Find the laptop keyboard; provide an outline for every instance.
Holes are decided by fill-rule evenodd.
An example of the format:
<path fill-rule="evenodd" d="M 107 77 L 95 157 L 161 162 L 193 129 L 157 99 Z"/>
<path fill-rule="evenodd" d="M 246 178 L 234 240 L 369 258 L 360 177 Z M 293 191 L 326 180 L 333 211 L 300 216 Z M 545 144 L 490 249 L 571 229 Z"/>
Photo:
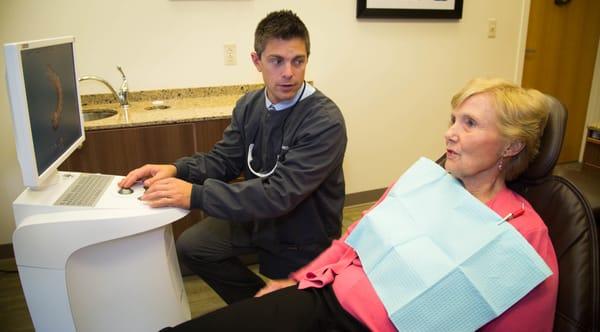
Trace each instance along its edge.
<path fill-rule="evenodd" d="M 80 206 L 91 207 L 95 206 L 98 201 L 113 180 L 113 176 L 97 174 L 81 174 L 67 189 L 57 200 L 53 205 Z"/>

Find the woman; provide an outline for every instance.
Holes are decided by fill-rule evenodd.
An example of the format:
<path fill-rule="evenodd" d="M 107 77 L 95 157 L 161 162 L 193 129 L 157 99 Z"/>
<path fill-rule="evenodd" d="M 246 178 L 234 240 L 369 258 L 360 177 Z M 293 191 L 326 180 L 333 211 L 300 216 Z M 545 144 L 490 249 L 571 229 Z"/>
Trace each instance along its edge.
<path fill-rule="evenodd" d="M 505 312 L 481 328 L 482 331 L 552 331 L 558 284 L 558 269 L 555 255 L 546 226 L 527 201 L 507 188 L 505 181 L 513 179 L 525 170 L 538 151 L 541 137 L 548 115 L 547 97 L 535 90 L 526 90 L 501 80 L 475 79 L 452 98 L 451 124 L 445 135 L 447 149 L 445 167 L 448 172 L 461 181 L 467 190 L 499 215 L 504 216 L 524 206 L 524 214 L 509 221 L 533 247 L 554 273 Z M 333 330 L 356 331 L 396 331 L 365 273 L 356 252 L 344 241 L 360 221 L 353 224 L 342 238 L 333 242 L 331 246 L 312 262 L 292 274 L 290 279 L 270 281 L 254 298 L 234 304 L 177 326 L 178 331 L 239 330 L 276 331 L 312 331 Z"/>

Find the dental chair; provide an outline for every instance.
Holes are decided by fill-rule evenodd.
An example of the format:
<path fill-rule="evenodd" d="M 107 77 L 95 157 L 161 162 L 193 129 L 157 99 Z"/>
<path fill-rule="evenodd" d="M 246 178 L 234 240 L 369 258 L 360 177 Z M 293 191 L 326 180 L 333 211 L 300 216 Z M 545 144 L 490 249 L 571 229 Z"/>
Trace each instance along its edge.
<path fill-rule="evenodd" d="M 550 116 L 542 140 L 539 154 L 524 174 L 514 181 L 509 183 L 509 187 L 527 199 L 546 223 L 559 262 L 559 285 L 557 306 L 554 324 L 554 331 L 600 331 L 600 250 L 597 225 L 589 203 L 575 185 L 565 178 L 551 174 L 558 158 L 564 136 L 567 115 L 566 111 L 559 101 L 550 97 L 552 106 Z"/>
<path fill-rule="evenodd" d="M 541 143 L 539 154 L 524 173 L 519 178 L 507 184 L 510 188 L 526 198 L 546 223 L 557 256 L 559 267 L 559 284 L 557 305 L 553 330 L 562 332 L 581 331 L 600 331 L 600 250 L 597 225 L 589 203 L 576 186 L 563 177 L 551 174 L 558 159 L 564 136 L 567 114 L 560 102 L 553 97 L 549 97 L 551 101 L 551 111 Z M 436 161 L 443 166 L 445 155 Z"/>

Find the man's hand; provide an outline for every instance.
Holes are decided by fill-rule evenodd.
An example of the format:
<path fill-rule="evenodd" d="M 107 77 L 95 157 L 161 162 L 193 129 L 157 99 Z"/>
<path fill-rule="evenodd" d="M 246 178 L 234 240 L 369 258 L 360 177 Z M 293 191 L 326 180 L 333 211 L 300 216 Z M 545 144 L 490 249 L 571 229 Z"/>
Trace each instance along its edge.
<path fill-rule="evenodd" d="M 148 164 L 133 170 L 127 174 L 127 176 L 118 183 L 119 187 L 124 188 L 130 188 L 136 181 L 143 180 L 144 187 L 150 187 L 154 183 L 159 180 L 175 176 L 177 172 L 177 168 L 173 165 L 158 164 Z"/>
<path fill-rule="evenodd" d="M 272 280 L 268 282 L 266 286 L 259 290 L 254 296 L 255 297 L 260 297 L 271 292 L 297 284 L 297 282 L 293 279 L 280 279 L 276 280 Z"/>
<path fill-rule="evenodd" d="M 153 182 L 145 192 L 142 198 L 143 201 L 147 201 L 151 207 L 178 207 L 186 209 L 190 208 L 191 195 L 192 189 L 192 184 L 176 178 L 170 177 L 171 178 L 162 179 Z"/>

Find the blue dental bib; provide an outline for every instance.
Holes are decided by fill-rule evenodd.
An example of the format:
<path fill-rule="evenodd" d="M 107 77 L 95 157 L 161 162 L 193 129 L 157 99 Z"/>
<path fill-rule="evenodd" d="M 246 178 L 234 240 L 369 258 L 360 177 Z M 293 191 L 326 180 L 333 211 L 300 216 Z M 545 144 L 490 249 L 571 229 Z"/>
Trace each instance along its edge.
<path fill-rule="evenodd" d="M 431 160 L 421 158 L 407 170 L 392 188 L 382 202 L 364 217 L 345 241 L 357 252 L 367 276 L 385 307 L 392 322 L 399 331 L 474 331 L 500 315 L 553 273 L 550 269 L 522 235 L 511 225 L 465 190 L 461 183 Z"/>

